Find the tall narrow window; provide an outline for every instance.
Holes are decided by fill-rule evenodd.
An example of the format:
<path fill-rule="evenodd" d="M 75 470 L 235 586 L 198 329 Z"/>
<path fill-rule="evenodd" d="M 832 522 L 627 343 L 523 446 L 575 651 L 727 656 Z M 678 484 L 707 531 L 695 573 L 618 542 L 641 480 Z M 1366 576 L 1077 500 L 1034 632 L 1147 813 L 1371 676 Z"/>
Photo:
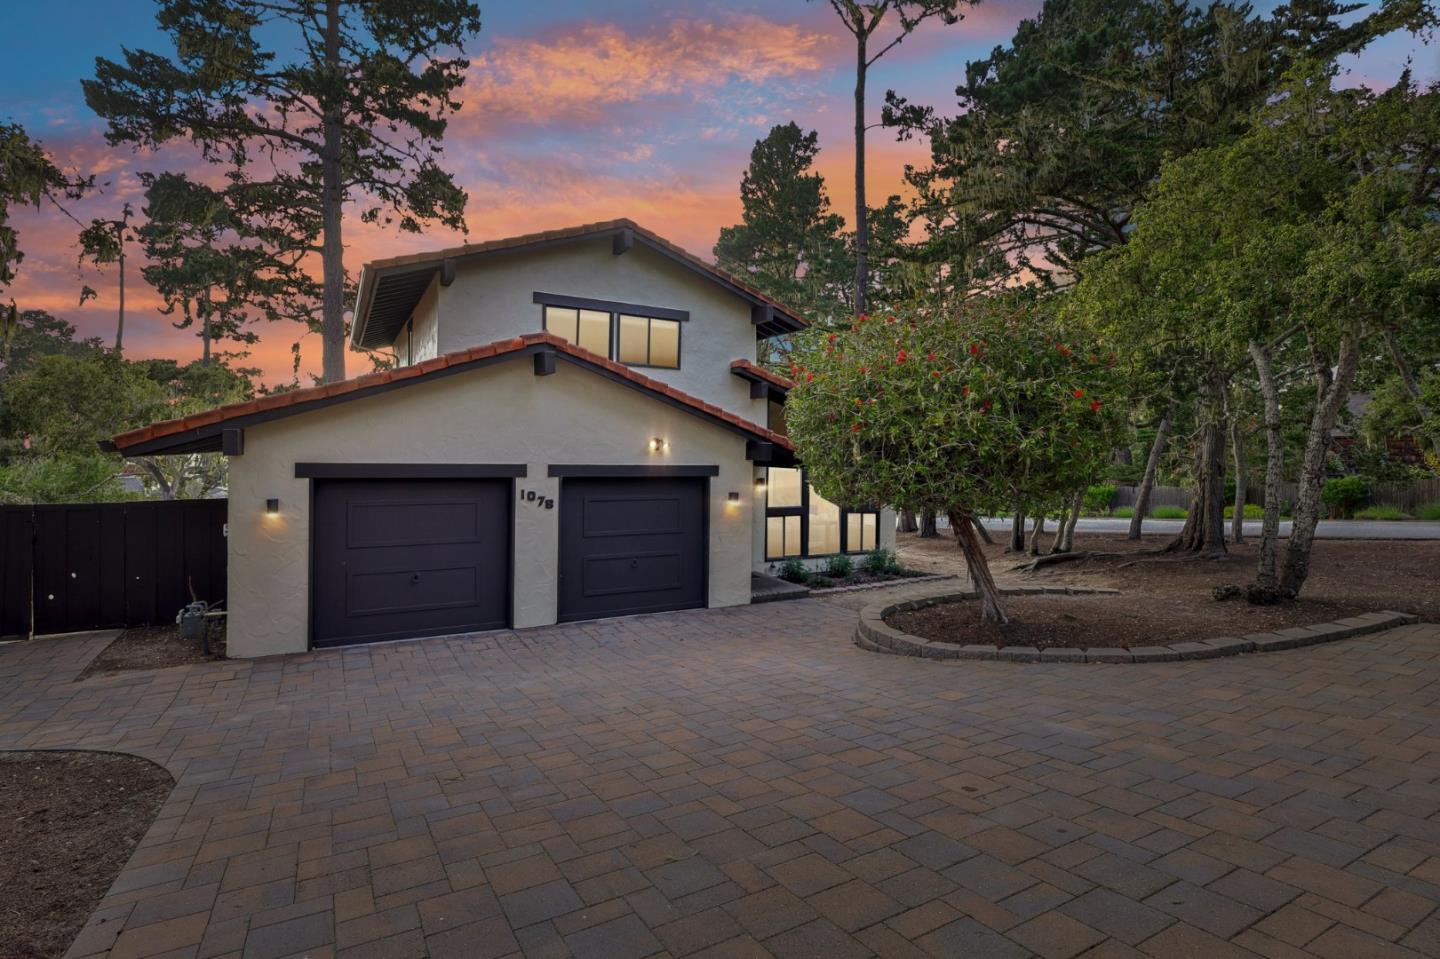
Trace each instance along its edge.
<path fill-rule="evenodd" d="M 840 508 L 823 497 L 811 486 L 808 491 L 808 540 L 807 555 L 820 556 L 841 552 L 840 533 Z"/>

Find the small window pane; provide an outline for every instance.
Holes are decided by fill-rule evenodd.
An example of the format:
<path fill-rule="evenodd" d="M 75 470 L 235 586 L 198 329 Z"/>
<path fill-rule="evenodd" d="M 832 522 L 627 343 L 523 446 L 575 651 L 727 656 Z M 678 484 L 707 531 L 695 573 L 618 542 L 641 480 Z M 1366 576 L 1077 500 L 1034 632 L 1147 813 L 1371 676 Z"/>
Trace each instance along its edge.
<path fill-rule="evenodd" d="M 813 556 L 840 553 L 840 508 L 821 497 L 812 486 L 809 491 L 809 507 L 808 511 L 809 527 L 808 555 Z"/>
<path fill-rule="evenodd" d="M 544 316 L 546 331 L 554 334 L 571 343 L 575 343 L 577 339 L 577 309 L 550 306 L 546 306 Z"/>
<path fill-rule="evenodd" d="M 619 339 L 617 360 L 624 363 L 643 364 L 648 363 L 648 318 L 622 315 L 619 318 Z"/>
<path fill-rule="evenodd" d="M 863 514 L 849 513 L 846 517 L 846 548 L 852 552 L 863 550 Z"/>
<path fill-rule="evenodd" d="M 877 528 L 878 516 L 874 513 L 865 513 L 863 517 L 863 526 L 862 549 L 867 552 L 876 549 L 878 545 L 877 538 Z"/>
<path fill-rule="evenodd" d="M 577 346 L 608 358 L 610 350 L 610 313 L 592 310 L 579 310 L 579 328 Z"/>
<path fill-rule="evenodd" d="M 680 322 L 671 320 L 650 319 L 650 364 L 658 367 L 679 368 L 679 358 Z"/>
<path fill-rule="evenodd" d="M 788 515 L 785 519 L 785 556 L 799 556 L 801 552 L 801 517 Z"/>
<path fill-rule="evenodd" d="M 767 472 L 768 506 L 772 508 L 798 508 L 801 504 L 801 477 L 800 470 L 791 468 L 769 468 Z"/>
<path fill-rule="evenodd" d="M 800 537 L 800 517 L 786 516 L 767 517 L 765 553 L 767 559 L 776 559 L 799 555 L 801 550 Z"/>

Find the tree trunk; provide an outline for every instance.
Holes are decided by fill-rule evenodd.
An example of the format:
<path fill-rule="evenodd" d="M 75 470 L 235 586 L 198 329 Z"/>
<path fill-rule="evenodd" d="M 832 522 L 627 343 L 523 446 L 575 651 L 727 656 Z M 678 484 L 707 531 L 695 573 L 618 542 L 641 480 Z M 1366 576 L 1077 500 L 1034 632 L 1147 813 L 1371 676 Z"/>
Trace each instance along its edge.
<path fill-rule="evenodd" d="M 123 339 L 125 315 L 125 220 L 116 221 L 116 235 L 118 250 L 118 319 L 114 350 L 118 354 L 123 353 Z"/>
<path fill-rule="evenodd" d="M 1308 576 L 1310 555 L 1316 527 L 1320 518 L 1321 494 L 1326 459 L 1335 422 L 1346 401 L 1359 359 L 1358 336 L 1347 334 L 1341 338 L 1339 357 L 1332 368 L 1332 358 L 1311 339 L 1311 354 L 1317 389 L 1316 401 L 1307 434 L 1292 521 L 1292 530 L 1280 579 L 1280 589 L 1286 596 L 1297 596 Z"/>
<path fill-rule="evenodd" d="M 986 545 L 994 545 L 994 540 L 990 532 L 984 524 L 977 518 L 974 524 L 976 532 Z"/>
<path fill-rule="evenodd" d="M 934 538 L 938 537 L 938 532 L 936 522 L 936 512 L 933 510 L 924 510 L 921 515 L 919 527 L 919 538 Z"/>
<path fill-rule="evenodd" d="M 1417 380 L 1400 347 L 1399 341 L 1393 329 L 1385 329 L 1384 336 L 1386 347 L 1399 374 L 1406 392 L 1414 403 L 1421 418 L 1421 430 L 1427 436 L 1436 454 L 1440 456 L 1440 428 L 1436 427 L 1430 411 L 1421 400 L 1421 391 Z"/>
<path fill-rule="evenodd" d="M 978 593 L 981 605 L 982 620 L 1005 624 L 1008 620 L 1003 608 L 999 591 L 992 576 L 984 550 L 975 531 L 980 522 L 968 511 L 953 510 L 949 514 L 950 525 L 964 557 L 970 578 Z"/>
<path fill-rule="evenodd" d="M 1212 375 L 1206 385 L 1206 396 L 1202 411 L 1204 420 L 1198 445 L 1196 464 L 1196 485 L 1184 527 L 1178 537 L 1168 545 L 1166 549 L 1197 552 L 1209 558 L 1220 558 L 1227 554 L 1224 538 L 1223 493 L 1224 453 L 1225 437 L 1221 427 L 1224 387 L 1218 376 Z"/>
<path fill-rule="evenodd" d="M 1063 538 L 1063 552 L 1072 552 L 1075 530 L 1083 504 L 1085 491 L 1083 486 L 1075 492 L 1070 503 L 1067 520 L 1061 530 L 1057 531 L 1057 536 Z"/>
<path fill-rule="evenodd" d="M 1248 348 L 1257 372 L 1262 395 L 1266 438 L 1266 455 L 1264 509 L 1260 548 L 1255 585 L 1261 592 L 1272 593 L 1279 587 L 1277 572 L 1278 533 L 1280 516 L 1279 489 L 1283 474 L 1284 442 L 1279 393 L 1269 349 L 1255 341 L 1251 341 Z"/>
<path fill-rule="evenodd" d="M 919 529 L 914 511 L 906 509 L 901 511 L 900 520 L 899 531 L 906 533 L 916 533 Z"/>
<path fill-rule="evenodd" d="M 1246 498 L 1245 439 L 1237 416 L 1233 416 L 1230 425 L 1232 456 L 1234 470 L 1235 486 L 1231 528 L 1231 542 L 1237 545 L 1243 543 L 1244 539 L 1243 523 Z"/>
<path fill-rule="evenodd" d="M 1042 511 L 1037 515 L 1035 527 L 1031 534 L 1028 550 L 1028 555 L 1033 556 L 1037 556 L 1041 555 L 1040 542 L 1040 536 L 1044 532 L 1045 518 L 1044 512 Z"/>
<path fill-rule="evenodd" d="M 345 328 L 343 314 L 344 280 L 342 229 L 343 188 L 341 183 L 342 141 L 342 121 L 337 104 L 332 103 L 325 106 L 322 122 L 322 149 L 320 160 L 322 175 L 322 263 L 323 283 L 321 332 L 323 361 L 322 382 L 335 382 L 345 379 Z M 340 0 L 327 0 L 324 45 L 324 62 L 332 77 L 338 76 L 340 65 Z"/>
<path fill-rule="evenodd" d="M 1150 450 L 1141 484 L 1138 490 L 1129 527 L 1128 538 L 1132 540 L 1140 540 L 1143 520 L 1148 511 L 1150 498 L 1157 476 L 1159 462 L 1164 452 L 1172 420 L 1175 414 L 1175 402 L 1172 398 L 1168 403 L 1166 412 L 1162 417 L 1157 427 L 1156 434 Z"/>
<path fill-rule="evenodd" d="M 865 312 L 868 281 L 868 210 L 866 204 L 865 177 L 865 112 L 867 61 L 867 37 L 863 23 L 857 23 L 857 41 L 856 80 L 854 92 L 855 180 L 855 247 L 856 255 L 855 278 L 855 312 L 859 314 Z"/>
<path fill-rule="evenodd" d="M 1026 518 L 1023 510 L 1017 510 L 1014 515 L 1010 532 L 1010 538 L 1009 551 L 1023 553 L 1026 547 L 1025 526 Z"/>

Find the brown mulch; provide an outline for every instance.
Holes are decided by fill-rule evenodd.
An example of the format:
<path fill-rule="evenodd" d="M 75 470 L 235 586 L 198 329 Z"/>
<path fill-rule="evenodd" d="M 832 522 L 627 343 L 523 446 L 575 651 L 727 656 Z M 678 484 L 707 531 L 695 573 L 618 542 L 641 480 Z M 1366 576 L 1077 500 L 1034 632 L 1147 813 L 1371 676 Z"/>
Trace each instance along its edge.
<path fill-rule="evenodd" d="M 96 657 L 76 679 L 83 680 L 93 675 L 140 669 L 158 669 L 172 666 L 211 662 L 224 659 L 226 650 L 225 631 L 223 624 L 212 627 L 210 634 L 210 656 L 202 655 L 200 641 L 181 639 L 177 624 L 126 629 Z"/>
<path fill-rule="evenodd" d="M 1242 600 L 1219 602 L 1211 595 L 1214 586 L 1252 582 L 1258 549 L 1254 541 L 1230 548 L 1229 558 L 1221 561 L 1147 554 L 1167 541 L 1156 536 L 1136 544 L 1119 536 L 1079 534 L 1075 549 L 1123 554 L 1058 564 L 1024 576 L 1010 569 L 1024 561 L 997 544 L 986 551 L 1002 587 L 1029 584 L 1109 587 L 1121 590 L 1119 595 L 1006 597 L 1006 611 L 1012 622 L 1004 627 L 979 622 L 977 604 L 961 602 L 896 614 L 889 619 L 891 626 L 931 640 L 956 643 L 1091 648 L 1157 645 L 1322 623 L 1369 611 L 1394 610 L 1413 613 L 1428 621 L 1440 621 L 1440 590 L 1435 586 L 1440 565 L 1440 541 L 1317 540 L 1313 548 L 1311 574 L 1298 601 L 1269 606 L 1253 606 Z M 951 539 L 925 540 L 902 534 L 900 544 L 901 559 L 909 566 L 963 573 L 963 564 Z"/>
<path fill-rule="evenodd" d="M 175 782 L 163 768 L 137 757 L 93 752 L 0 752 L 0 809 L 6 827 L 0 830 L 0 934 L 5 959 L 33 959 L 62 956 L 154 820 Z"/>

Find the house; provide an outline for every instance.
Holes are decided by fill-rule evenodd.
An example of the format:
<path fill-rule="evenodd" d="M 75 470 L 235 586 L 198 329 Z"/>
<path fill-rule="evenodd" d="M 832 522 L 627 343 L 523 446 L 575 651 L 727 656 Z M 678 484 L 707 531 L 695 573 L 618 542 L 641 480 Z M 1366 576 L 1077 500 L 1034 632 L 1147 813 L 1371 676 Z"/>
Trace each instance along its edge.
<path fill-rule="evenodd" d="M 894 519 L 879 508 L 844 510 L 807 488 L 784 431 L 782 406 L 790 383 L 756 364 L 757 343 L 802 330 L 804 321 L 784 306 L 627 219 L 371 262 L 361 273 L 351 339 L 356 346 L 394 352 L 396 368 L 187 416 L 114 437 L 113 448 L 131 455 L 217 450 L 229 455 L 228 577 L 231 655 L 256 656 L 337 645 L 750 602 L 752 572 L 781 559 L 893 548 Z"/>

